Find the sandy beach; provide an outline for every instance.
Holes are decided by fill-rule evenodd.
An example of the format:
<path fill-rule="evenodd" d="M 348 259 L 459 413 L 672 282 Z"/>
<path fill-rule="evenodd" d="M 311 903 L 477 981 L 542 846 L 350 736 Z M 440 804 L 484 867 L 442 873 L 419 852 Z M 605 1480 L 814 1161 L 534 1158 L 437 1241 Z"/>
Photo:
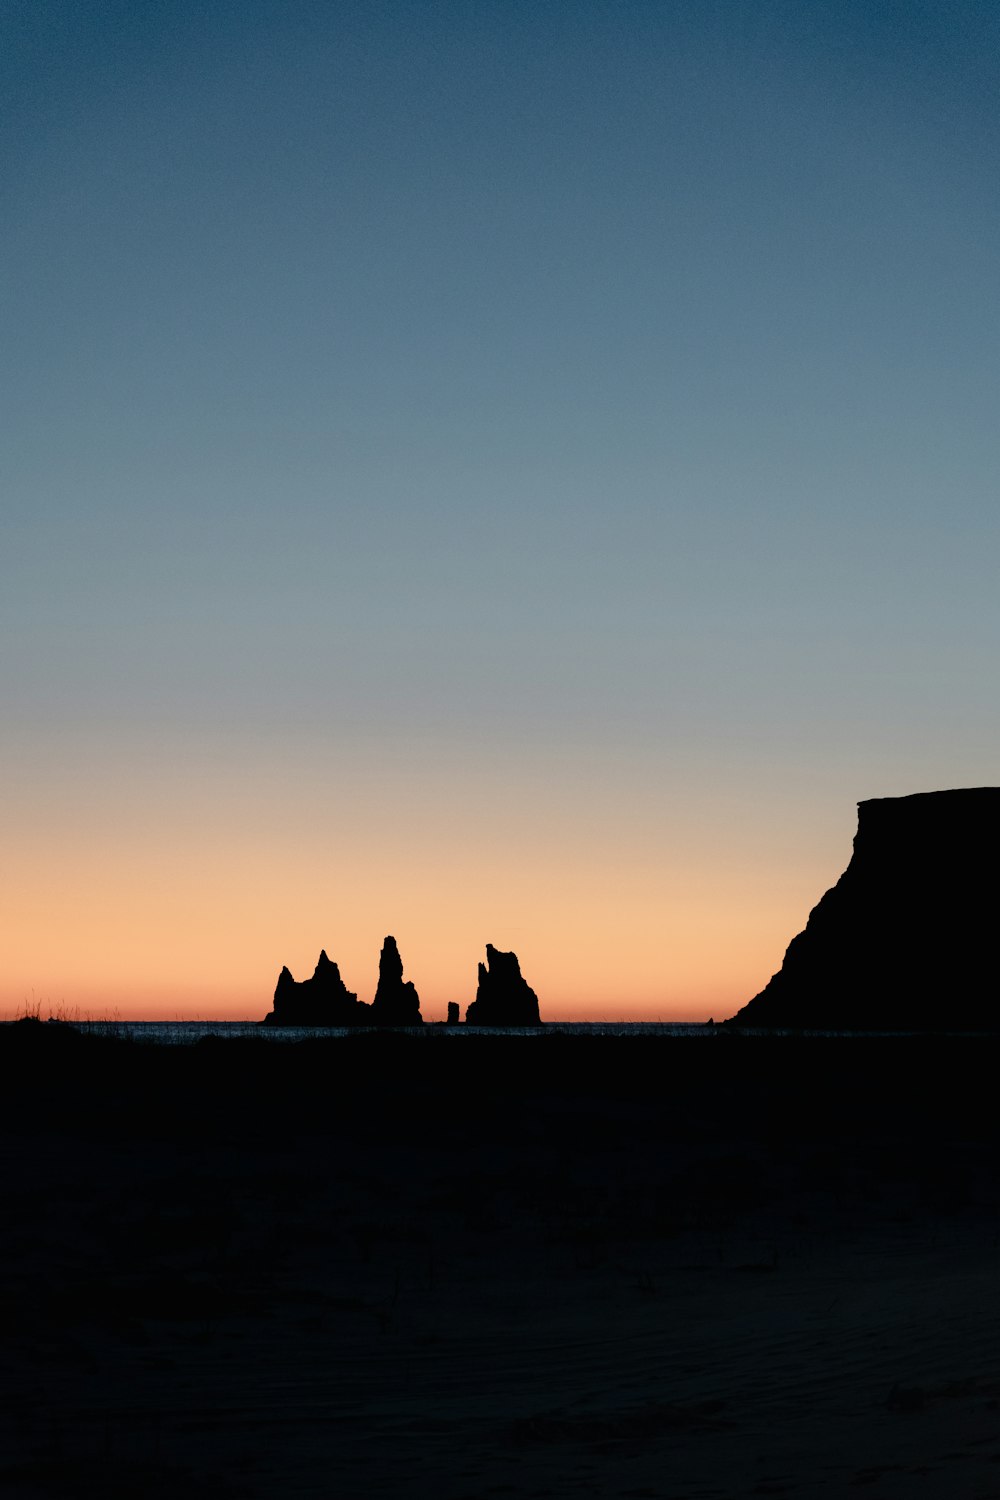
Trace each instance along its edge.
<path fill-rule="evenodd" d="M 272 1047 L 245 1040 L 160 1049 L 9 1026 L 0 1037 L 3 1096 L 2 1375 L 0 1481 L 5 1496 L 503 1496 L 843 1496 L 861 1489 L 893 1499 L 1000 1496 L 1000 1191 L 994 1174 L 998 1128 L 989 1103 L 997 1043 L 971 1039 L 714 1038 L 706 1042 L 485 1038 L 442 1045 L 437 1038 L 363 1037 Z"/>

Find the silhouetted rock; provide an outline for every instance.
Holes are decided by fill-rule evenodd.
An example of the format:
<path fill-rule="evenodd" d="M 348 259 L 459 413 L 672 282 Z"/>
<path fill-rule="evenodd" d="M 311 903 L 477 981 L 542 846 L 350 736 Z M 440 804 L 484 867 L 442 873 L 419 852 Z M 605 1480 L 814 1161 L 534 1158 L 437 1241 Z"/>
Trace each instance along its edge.
<path fill-rule="evenodd" d="M 466 1024 L 496 1027 L 513 1026 L 536 1026 L 541 1024 L 538 997 L 522 977 L 517 956 L 512 952 L 502 952 L 487 943 L 487 965 L 480 963 L 478 969 L 478 985 L 476 999 L 467 1007 Z"/>
<path fill-rule="evenodd" d="M 782 1028 L 918 1030 L 996 1030 L 1000 1024 L 997 1002 L 996 881 L 993 864 L 1000 841 L 1000 789 L 977 787 L 861 802 L 852 859 L 842 877 L 811 912 L 805 930 L 790 942 L 780 972 L 726 1024 Z"/>
<path fill-rule="evenodd" d="M 379 964 L 379 980 L 371 1011 L 371 1018 L 374 1024 L 388 1026 L 412 1026 L 422 1024 L 418 996 L 413 983 L 403 981 L 403 965 L 394 936 L 387 936 L 384 941 Z"/>
<path fill-rule="evenodd" d="M 371 1006 L 358 1001 L 356 994 L 347 990 L 340 975 L 339 966 L 329 959 L 324 948 L 320 954 L 314 973 L 308 981 L 296 982 L 286 966 L 281 969 L 274 995 L 273 1010 L 264 1018 L 262 1024 L 276 1026 L 347 1026 L 372 1024 Z"/>
<path fill-rule="evenodd" d="M 447 1025 L 456 1025 L 460 1023 L 460 1008 L 457 1002 L 448 1002 L 447 1009 Z"/>

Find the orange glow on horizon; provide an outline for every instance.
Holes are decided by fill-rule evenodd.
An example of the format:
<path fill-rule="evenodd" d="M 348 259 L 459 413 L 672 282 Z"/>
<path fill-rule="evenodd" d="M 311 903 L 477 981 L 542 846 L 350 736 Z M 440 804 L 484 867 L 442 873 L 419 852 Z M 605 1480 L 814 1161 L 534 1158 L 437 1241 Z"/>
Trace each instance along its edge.
<path fill-rule="evenodd" d="M 424 890 L 404 877 L 389 882 L 381 870 L 355 871 L 351 880 L 305 879 L 298 889 L 268 890 L 245 863 L 205 870 L 209 895 L 187 881 L 184 862 L 169 863 L 161 854 L 122 888 L 108 873 L 89 881 L 68 862 L 48 892 L 60 913 L 58 946 L 52 942 L 49 915 L 38 911 L 34 931 L 21 920 L 19 963 L 8 965 L 0 1006 L 7 1017 L 33 1010 L 84 1019 L 260 1019 L 270 1008 L 274 985 L 284 963 L 299 980 L 310 977 L 321 947 L 339 964 L 346 984 L 364 1000 L 373 998 L 381 941 L 390 930 L 398 941 L 407 977 L 416 983 L 425 1020 L 445 1019 L 448 1001 L 470 1004 L 487 942 L 517 952 L 525 977 L 539 995 L 543 1018 L 551 1020 L 701 1020 L 733 1013 L 777 968 L 791 932 L 786 915 L 749 901 L 754 882 L 733 872 L 710 883 L 650 878 L 648 870 L 620 874 L 611 890 L 590 870 L 562 870 L 559 899 L 546 899 L 557 883 L 552 868 L 494 870 L 489 890 L 440 877 Z M 375 927 L 369 914 L 381 905 L 389 919 Z"/>
<path fill-rule="evenodd" d="M 373 998 L 382 939 L 394 934 L 426 1020 L 443 1020 L 449 1000 L 470 1004 L 486 943 L 517 952 L 524 976 L 538 994 L 543 1018 L 551 1020 L 702 1020 L 731 1014 L 767 982 L 809 909 L 844 866 L 853 828 L 840 832 L 840 856 L 809 848 L 809 827 L 766 860 L 775 838 L 764 808 L 734 827 L 713 787 L 707 799 L 650 803 L 598 763 L 555 778 L 550 767 L 495 765 L 491 780 L 439 762 L 396 767 L 357 761 L 331 778 L 306 764 L 297 777 L 284 764 L 149 764 L 136 756 L 111 768 L 95 760 L 74 768 L 87 791 L 68 778 L 61 799 L 49 780 L 35 805 L 23 798 L 20 827 L 7 830 L 14 849 L 2 887 L 8 937 L 0 986 L 0 1013 L 143 1019 L 259 1019 L 268 1011 L 281 965 L 304 980 L 324 947 L 361 1000 Z"/>

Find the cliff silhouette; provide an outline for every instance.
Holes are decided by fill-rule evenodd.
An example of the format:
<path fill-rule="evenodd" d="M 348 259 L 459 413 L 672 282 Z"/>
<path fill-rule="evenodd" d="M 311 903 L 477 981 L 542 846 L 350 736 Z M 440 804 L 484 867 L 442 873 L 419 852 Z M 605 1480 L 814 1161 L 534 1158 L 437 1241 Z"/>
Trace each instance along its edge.
<path fill-rule="evenodd" d="M 298 983 L 286 965 L 280 972 L 274 995 L 273 1008 L 260 1023 L 269 1026 L 318 1027 L 409 1027 L 423 1024 L 418 995 L 413 982 L 403 980 L 403 965 L 395 938 L 387 935 L 380 955 L 378 984 L 372 1004 L 359 1001 L 357 995 L 346 988 L 338 966 L 322 949 L 312 977 Z M 479 964 L 477 998 L 467 1008 L 466 1025 L 495 1027 L 541 1026 L 538 997 L 522 977 L 516 953 L 501 951 L 487 943 L 487 964 Z M 448 1025 L 459 1023 L 459 1006 L 453 1001 L 448 1005 Z"/>
<path fill-rule="evenodd" d="M 420 1013 L 418 994 L 412 982 L 404 982 L 402 962 L 394 936 L 386 936 L 380 957 L 378 985 L 371 1009 L 371 1022 L 377 1025 L 406 1026 L 422 1024 L 423 1019 Z"/>
<path fill-rule="evenodd" d="M 346 988 L 337 963 L 330 961 L 325 949 L 320 953 L 314 973 L 309 980 L 296 982 L 287 966 L 281 969 L 274 994 L 273 1009 L 263 1020 L 263 1025 L 298 1026 L 347 1026 L 372 1024 L 370 1017 L 371 1007 L 358 1000 L 357 995 Z"/>
<path fill-rule="evenodd" d="M 495 1027 L 541 1026 L 537 994 L 527 985 L 522 975 L 516 953 L 498 951 L 493 945 L 487 944 L 487 965 L 479 963 L 477 995 L 466 1011 L 466 1024 Z"/>
<path fill-rule="evenodd" d="M 998 1028 L 995 931 L 997 882 L 989 867 L 1000 841 L 1000 788 L 950 790 L 863 801 L 858 806 L 858 827 L 851 860 L 843 875 L 811 911 L 805 929 L 790 941 L 781 969 L 727 1024 L 770 1028 L 912 1030 L 993 1030 Z"/>
<path fill-rule="evenodd" d="M 321 951 L 314 973 L 309 980 L 296 982 L 287 966 L 281 969 L 274 994 L 273 1008 L 260 1024 L 272 1026 L 334 1027 L 409 1026 L 422 1024 L 417 991 L 412 983 L 402 981 L 403 968 L 395 938 L 386 936 L 380 958 L 378 987 L 372 1004 L 359 1001 L 356 994 L 348 990 L 342 979 L 338 964 L 330 960 L 325 949 Z"/>

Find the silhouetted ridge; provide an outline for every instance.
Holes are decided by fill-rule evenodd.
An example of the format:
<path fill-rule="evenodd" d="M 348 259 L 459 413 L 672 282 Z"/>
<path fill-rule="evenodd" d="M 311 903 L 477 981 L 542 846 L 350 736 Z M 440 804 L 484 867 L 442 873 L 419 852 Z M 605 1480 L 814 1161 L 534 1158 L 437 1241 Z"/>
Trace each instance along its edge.
<path fill-rule="evenodd" d="M 998 1029 L 996 931 L 997 885 L 994 853 L 1000 845 L 1000 789 L 976 787 L 860 802 L 853 856 L 845 872 L 811 912 L 805 930 L 790 941 L 781 969 L 762 990 L 729 1023 L 753 1026 L 832 1029 L 981 1030 Z"/>
<path fill-rule="evenodd" d="M 403 981 L 403 968 L 395 938 L 387 935 L 380 956 L 378 987 L 372 1004 L 360 1002 L 356 994 L 347 990 L 337 966 L 322 949 L 313 975 L 308 981 L 296 982 L 287 967 L 282 968 L 275 988 L 273 1009 L 261 1024 L 276 1026 L 348 1027 L 353 1026 L 410 1026 L 422 1024 L 418 996 L 413 983 Z"/>
<path fill-rule="evenodd" d="M 422 1024 L 418 996 L 413 983 L 403 981 L 403 966 L 395 938 L 388 935 L 384 941 L 379 964 L 379 980 L 372 1007 L 372 1020 L 375 1024 L 391 1026 L 409 1026 Z"/>
<path fill-rule="evenodd" d="M 495 1027 L 514 1026 L 536 1026 L 541 1024 L 538 997 L 522 977 L 517 956 L 512 952 L 502 952 L 487 943 L 487 965 L 480 963 L 478 969 L 478 985 L 476 999 L 469 1006 L 466 1013 L 466 1024 Z"/>
<path fill-rule="evenodd" d="M 322 949 L 312 978 L 297 983 L 287 967 L 282 968 L 275 989 L 273 1007 L 261 1024 L 275 1026 L 332 1027 L 405 1027 L 422 1025 L 419 998 L 413 982 L 403 980 L 403 964 L 394 936 L 386 936 L 380 955 L 378 984 L 372 1005 L 365 1004 L 346 988 L 337 966 Z M 524 981 L 516 954 L 502 952 L 487 944 L 487 964 L 479 964 L 477 996 L 466 1011 L 466 1024 L 493 1027 L 541 1026 L 537 994 Z M 448 1007 L 448 1024 L 457 1024 L 460 1010 L 453 1001 Z"/>
<path fill-rule="evenodd" d="M 347 989 L 341 977 L 338 965 L 330 960 L 324 948 L 320 954 L 314 973 L 308 981 L 296 982 L 287 966 L 282 968 L 274 994 L 273 1010 L 265 1017 L 262 1024 L 280 1026 L 346 1026 L 371 1024 L 371 1007 L 357 1000 L 357 995 Z"/>

